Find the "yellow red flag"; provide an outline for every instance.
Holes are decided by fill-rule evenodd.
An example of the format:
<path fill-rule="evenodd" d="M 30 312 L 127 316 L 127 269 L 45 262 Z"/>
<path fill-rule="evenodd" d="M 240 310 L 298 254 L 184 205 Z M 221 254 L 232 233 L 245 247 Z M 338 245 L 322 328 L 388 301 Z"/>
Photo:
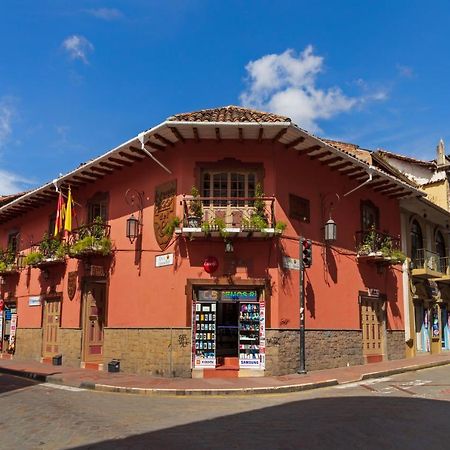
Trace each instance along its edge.
<path fill-rule="evenodd" d="M 55 225 L 54 234 L 55 237 L 59 235 L 63 228 L 64 219 L 65 213 L 65 205 L 63 196 L 61 190 L 59 193 L 57 208 Z"/>
<path fill-rule="evenodd" d="M 64 230 L 68 232 L 72 232 L 72 213 L 73 203 L 70 185 L 69 187 L 66 210 L 65 211 Z"/>

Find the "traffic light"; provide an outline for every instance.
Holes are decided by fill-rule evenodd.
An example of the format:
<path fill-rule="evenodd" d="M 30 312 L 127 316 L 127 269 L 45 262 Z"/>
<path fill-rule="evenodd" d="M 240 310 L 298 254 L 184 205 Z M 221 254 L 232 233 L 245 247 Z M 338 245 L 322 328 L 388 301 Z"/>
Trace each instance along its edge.
<path fill-rule="evenodd" d="M 311 267 L 312 263 L 312 241 L 309 239 L 304 239 L 303 237 L 302 242 L 302 258 L 303 268 L 307 268 Z"/>

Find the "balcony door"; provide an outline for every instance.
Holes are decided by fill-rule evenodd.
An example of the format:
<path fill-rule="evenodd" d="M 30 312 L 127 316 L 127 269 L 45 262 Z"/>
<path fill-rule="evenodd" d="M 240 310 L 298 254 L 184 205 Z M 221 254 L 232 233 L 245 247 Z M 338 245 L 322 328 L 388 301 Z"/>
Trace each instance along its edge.
<path fill-rule="evenodd" d="M 228 227 L 240 227 L 244 218 L 249 216 L 253 210 L 253 202 L 251 199 L 255 197 L 256 187 L 256 175 L 254 172 L 238 171 L 206 171 L 202 172 L 201 191 L 202 197 L 213 197 L 216 199 L 212 201 L 205 200 L 203 204 L 205 220 L 211 221 L 215 218 L 222 219 Z"/>

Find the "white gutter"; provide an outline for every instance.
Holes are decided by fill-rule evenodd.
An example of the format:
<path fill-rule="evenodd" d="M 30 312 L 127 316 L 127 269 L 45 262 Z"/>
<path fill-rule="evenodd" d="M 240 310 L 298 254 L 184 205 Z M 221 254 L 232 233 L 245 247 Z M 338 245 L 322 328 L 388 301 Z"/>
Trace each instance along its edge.
<path fill-rule="evenodd" d="M 345 197 L 349 195 L 357 190 L 361 188 L 368 183 L 372 181 L 373 175 L 373 166 L 369 166 L 368 170 L 367 168 L 368 179 L 353 189 L 343 195 Z"/>

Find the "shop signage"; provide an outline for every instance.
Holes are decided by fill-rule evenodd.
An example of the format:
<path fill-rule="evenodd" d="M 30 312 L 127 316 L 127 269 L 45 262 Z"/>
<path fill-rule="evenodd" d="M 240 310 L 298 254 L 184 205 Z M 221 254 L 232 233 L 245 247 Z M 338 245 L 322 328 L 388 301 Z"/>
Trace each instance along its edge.
<path fill-rule="evenodd" d="M 257 291 L 236 291 L 232 290 L 234 291 L 223 291 L 222 294 L 222 300 L 242 300 L 246 301 L 257 300 Z"/>
<path fill-rule="evenodd" d="M 28 305 L 31 306 L 41 306 L 41 297 L 39 296 L 30 296 L 28 301 Z"/>
<path fill-rule="evenodd" d="M 198 300 L 201 301 L 215 301 L 219 300 L 220 296 L 220 291 L 214 290 L 199 290 L 198 293 Z"/>
<path fill-rule="evenodd" d="M 169 254 L 157 255 L 155 258 L 155 267 L 162 267 L 169 266 L 174 264 L 174 254 L 172 253 L 167 253 Z"/>
<path fill-rule="evenodd" d="M 70 300 L 73 300 L 76 292 L 77 280 L 77 271 L 73 271 L 68 273 L 68 281 L 67 288 L 68 296 Z"/>
<path fill-rule="evenodd" d="M 288 257 L 283 257 L 283 266 L 285 269 L 300 270 L 300 263 L 299 259 L 292 258 Z"/>
<path fill-rule="evenodd" d="M 166 233 L 166 228 L 171 220 L 175 218 L 176 198 L 177 182 L 174 180 L 157 186 L 155 190 L 154 222 L 154 231 L 157 242 L 162 251 L 166 248 L 172 237 L 172 236 Z"/>
<path fill-rule="evenodd" d="M 372 288 L 368 288 L 367 291 L 368 296 L 370 297 L 374 297 L 378 298 L 380 297 L 380 293 L 379 289 Z"/>
<path fill-rule="evenodd" d="M 216 257 L 212 256 L 208 256 L 204 261 L 203 266 L 204 270 L 209 274 L 215 273 L 219 266 L 219 263 Z"/>

